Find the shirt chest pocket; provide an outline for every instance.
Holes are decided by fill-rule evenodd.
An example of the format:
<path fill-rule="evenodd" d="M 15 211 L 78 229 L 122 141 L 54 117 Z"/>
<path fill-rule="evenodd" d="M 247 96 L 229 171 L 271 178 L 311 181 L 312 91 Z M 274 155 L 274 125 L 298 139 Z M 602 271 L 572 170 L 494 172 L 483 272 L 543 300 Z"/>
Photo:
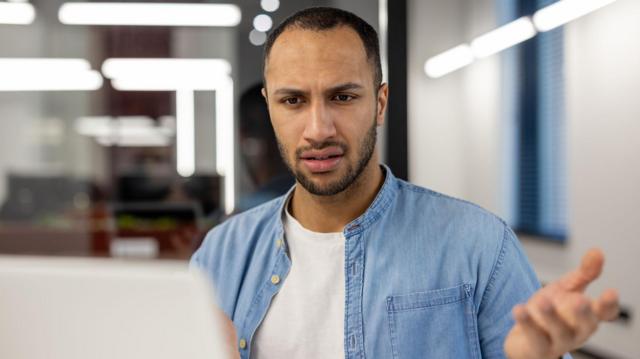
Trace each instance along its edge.
<path fill-rule="evenodd" d="M 465 284 L 454 287 L 387 297 L 387 310 L 389 325 L 389 332 L 394 359 L 434 358 L 441 359 L 454 358 L 458 359 L 475 358 L 480 358 L 476 321 L 476 315 L 473 303 L 471 285 Z"/>

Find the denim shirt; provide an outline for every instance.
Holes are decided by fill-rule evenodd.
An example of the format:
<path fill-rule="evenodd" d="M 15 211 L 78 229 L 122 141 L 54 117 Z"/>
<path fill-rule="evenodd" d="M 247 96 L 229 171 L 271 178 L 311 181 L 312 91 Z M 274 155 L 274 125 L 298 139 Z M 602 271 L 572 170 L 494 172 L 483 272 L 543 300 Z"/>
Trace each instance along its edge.
<path fill-rule="evenodd" d="M 501 219 L 473 204 L 446 196 L 395 178 L 387 167 L 383 167 L 385 174 L 384 184 L 366 212 L 345 227 L 345 268 L 344 348 L 345 358 L 398 358 L 403 359 L 426 358 L 504 358 L 503 343 L 514 322 L 510 311 L 516 304 L 526 301 L 540 285 L 515 235 Z M 242 358 L 249 358 L 253 336 L 264 317 L 274 296 L 285 281 L 291 265 L 287 252 L 282 219 L 283 208 L 287 195 L 235 216 L 211 230 L 191 260 L 191 265 L 204 269 L 214 283 L 219 306 L 233 322 L 238 338 L 238 348 Z"/>

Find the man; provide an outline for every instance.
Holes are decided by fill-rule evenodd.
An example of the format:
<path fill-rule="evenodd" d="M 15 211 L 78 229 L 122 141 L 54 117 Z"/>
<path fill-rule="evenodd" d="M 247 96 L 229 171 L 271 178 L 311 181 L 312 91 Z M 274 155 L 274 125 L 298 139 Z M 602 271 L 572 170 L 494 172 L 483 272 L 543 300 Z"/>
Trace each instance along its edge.
<path fill-rule="evenodd" d="M 588 252 L 580 268 L 542 290 L 513 232 L 498 218 L 476 206 L 396 179 L 388 168 L 380 165 L 376 148 L 376 127 L 383 124 L 388 94 L 387 84 L 381 84 L 378 38 L 372 27 L 352 13 L 328 8 L 311 8 L 294 14 L 271 33 L 265 46 L 263 92 L 284 160 L 296 178 L 296 185 L 284 196 L 235 217 L 212 230 L 191 263 L 205 269 L 216 285 L 220 307 L 231 320 L 237 337 L 236 346 L 241 358 L 556 358 L 583 343 L 595 330 L 600 321 L 614 318 L 617 312 L 617 294 L 612 289 L 593 301 L 582 292 L 601 271 L 604 256 L 598 251 Z"/>

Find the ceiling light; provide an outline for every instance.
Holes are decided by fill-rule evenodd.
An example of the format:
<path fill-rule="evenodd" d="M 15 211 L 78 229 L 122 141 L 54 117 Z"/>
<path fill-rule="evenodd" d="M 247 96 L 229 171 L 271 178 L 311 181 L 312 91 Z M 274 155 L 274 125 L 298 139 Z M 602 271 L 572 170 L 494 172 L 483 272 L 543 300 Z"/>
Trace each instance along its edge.
<path fill-rule="evenodd" d="M 171 139 L 164 136 L 160 136 L 153 134 L 146 134 L 148 135 L 136 136 L 126 135 L 118 137 L 97 137 L 96 140 L 100 145 L 105 146 L 134 147 L 167 147 L 171 145 Z"/>
<path fill-rule="evenodd" d="M 25 25 L 33 23 L 35 16 L 35 11 L 33 5 L 28 3 L 16 2 L 0 2 L 0 24 L 4 24 Z"/>
<path fill-rule="evenodd" d="M 542 32 L 551 30 L 605 6 L 617 1 L 615 0 L 562 0 L 541 9 L 534 14 L 533 21 L 537 29 Z"/>
<path fill-rule="evenodd" d="M 279 0 L 261 0 L 261 6 L 263 10 L 269 12 L 273 12 L 277 10 L 279 8 L 280 4 Z"/>
<path fill-rule="evenodd" d="M 531 38 L 536 35 L 536 31 L 529 17 L 523 17 L 514 21 L 477 38 L 472 41 L 471 47 L 476 58 L 481 58 L 486 57 L 506 49 Z"/>
<path fill-rule="evenodd" d="M 471 64 L 474 60 L 473 53 L 469 45 L 464 44 L 455 47 L 431 58 L 425 63 L 424 70 L 427 75 L 432 78 L 437 78 Z"/>
<path fill-rule="evenodd" d="M 105 2 L 101 3 L 95 2 L 71 2 L 62 4 L 59 10 L 59 19 L 63 24 L 80 25 L 122 25 L 145 26 L 207 26 L 211 27 L 220 26 L 232 27 L 239 25 L 241 18 L 241 12 L 238 6 L 233 4 L 189 3 L 127 3 Z"/>
<path fill-rule="evenodd" d="M 102 66 L 102 71 L 112 82 L 113 87 L 122 91 L 175 91 L 181 89 L 202 90 L 200 91 L 215 90 L 218 82 L 231 75 L 231 66 L 229 62 L 223 59 L 172 59 L 114 58 L 105 60 Z"/>
<path fill-rule="evenodd" d="M 249 34 L 249 39 L 250 43 L 256 46 L 262 46 L 266 41 L 267 36 L 265 32 L 262 32 L 255 29 L 253 29 Z"/>
<path fill-rule="evenodd" d="M 262 32 L 266 32 L 270 30 L 273 24 L 271 17 L 265 14 L 260 14 L 255 17 L 253 21 L 253 25 L 255 29 Z"/>
<path fill-rule="evenodd" d="M 2 58 L 0 62 L 0 91 L 87 91 L 100 89 L 104 80 L 100 73 L 91 69 L 88 61 L 83 59 L 59 59 L 37 58 Z"/>
<path fill-rule="evenodd" d="M 231 74 L 231 65 L 227 60 L 221 59 L 189 59 L 167 58 L 110 58 L 103 63 L 102 70 L 106 77 L 123 77 L 127 76 L 140 75 L 140 73 L 157 75 L 166 72 L 178 71 L 182 72 L 186 71 L 190 74 L 195 74 L 202 76 L 208 73 L 218 73 Z"/>
<path fill-rule="evenodd" d="M 79 71 L 90 70 L 91 66 L 89 62 L 85 59 L 63 58 L 0 58 L 0 71 L 4 70 L 9 71 L 21 72 L 38 71 L 56 72 Z"/>

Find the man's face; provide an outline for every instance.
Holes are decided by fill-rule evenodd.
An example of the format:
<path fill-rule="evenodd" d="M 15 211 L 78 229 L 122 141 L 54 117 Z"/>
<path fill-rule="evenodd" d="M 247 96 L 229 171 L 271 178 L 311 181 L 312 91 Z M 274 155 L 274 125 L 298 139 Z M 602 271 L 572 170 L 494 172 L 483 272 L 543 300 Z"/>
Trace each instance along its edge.
<path fill-rule="evenodd" d="M 369 163 L 374 153 L 376 138 L 376 127 L 383 123 L 388 89 L 384 84 L 380 90 L 374 87 L 374 73 L 362 43 L 356 32 L 346 26 L 324 31 L 312 31 L 292 28 L 283 32 L 272 47 L 265 69 L 266 87 L 263 91 L 267 99 L 271 119 L 283 158 L 301 185 L 309 192 L 318 195 L 334 195 L 348 188 L 360 175 Z"/>

